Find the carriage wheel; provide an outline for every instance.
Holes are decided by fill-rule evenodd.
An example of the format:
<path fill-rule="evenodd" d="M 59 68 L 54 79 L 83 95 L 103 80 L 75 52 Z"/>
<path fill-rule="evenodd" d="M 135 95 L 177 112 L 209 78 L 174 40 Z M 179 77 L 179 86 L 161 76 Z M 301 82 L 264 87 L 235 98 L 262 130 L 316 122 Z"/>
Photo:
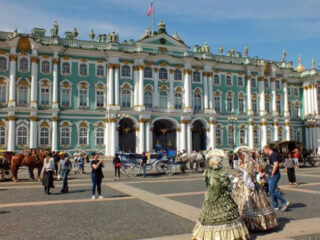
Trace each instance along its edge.
<path fill-rule="evenodd" d="M 175 172 L 175 165 L 171 164 L 165 164 L 164 169 L 165 174 L 168 175 L 172 176 Z"/>
<path fill-rule="evenodd" d="M 161 174 L 165 174 L 164 167 L 164 163 L 160 161 L 156 164 L 156 168 L 157 172 Z"/>

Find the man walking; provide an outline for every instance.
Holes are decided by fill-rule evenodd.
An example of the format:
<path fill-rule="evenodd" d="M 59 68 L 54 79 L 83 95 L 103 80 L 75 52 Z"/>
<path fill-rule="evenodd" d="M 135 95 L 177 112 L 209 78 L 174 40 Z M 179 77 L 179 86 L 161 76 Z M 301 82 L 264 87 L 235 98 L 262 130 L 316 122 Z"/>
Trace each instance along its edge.
<path fill-rule="evenodd" d="M 62 178 L 63 182 L 61 193 L 67 193 L 68 191 L 68 184 L 67 180 L 69 172 L 71 171 L 72 165 L 70 160 L 66 155 L 65 153 L 61 152 L 59 154 L 61 159 L 60 162 L 60 173 L 59 173 Z"/>
<path fill-rule="evenodd" d="M 288 207 L 290 203 L 286 200 L 283 197 L 280 193 L 280 192 L 276 190 L 277 186 L 278 183 L 281 177 L 279 169 L 279 161 L 280 157 L 278 153 L 277 153 L 272 150 L 270 145 L 266 145 L 263 149 L 265 154 L 268 156 L 269 163 L 272 168 L 271 172 L 270 172 L 268 189 L 271 196 L 272 204 L 275 210 L 279 210 L 283 211 L 287 210 Z M 278 202 L 279 200 L 281 204 L 280 208 L 279 209 Z"/>
<path fill-rule="evenodd" d="M 147 157 L 145 152 L 143 152 L 142 155 L 142 160 L 140 166 L 141 168 L 142 166 L 143 173 L 143 177 L 146 178 L 146 166 L 148 159 L 148 157 Z"/>

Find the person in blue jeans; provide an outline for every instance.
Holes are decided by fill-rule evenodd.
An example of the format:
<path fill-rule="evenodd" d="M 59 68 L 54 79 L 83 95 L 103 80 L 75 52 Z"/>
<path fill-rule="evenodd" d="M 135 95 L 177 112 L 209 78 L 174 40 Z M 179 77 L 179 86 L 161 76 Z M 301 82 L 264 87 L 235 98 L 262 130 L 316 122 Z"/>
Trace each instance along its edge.
<path fill-rule="evenodd" d="M 275 210 L 277 210 L 286 211 L 290 203 L 286 200 L 285 200 L 281 194 L 277 189 L 278 182 L 280 181 L 281 175 L 279 169 L 279 163 L 280 157 L 278 153 L 273 151 L 270 145 L 266 145 L 263 149 L 265 154 L 268 156 L 269 163 L 272 168 L 269 178 L 268 183 L 269 192 L 271 196 L 272 204 Z M 281 204 L 280 209 L 278 203 L 279 201 Z"/>
<path fill-rule="evenodd" d="M 61 193 L 67 193 L 68 191 L 68 184 L 67 180 L 69 172 L 71 171 L 72 165 L 70 160 L 66 154 L 62 152 L 59 153 L 60 159 L 60 168 L 59 173 L 63 181 L 62 190 L 61 188 Z"/>
<path fill-rule="evenodd" d="M 95 196 L 96 187 L 98 192 L 98 197 L 99 199 L 103 199 L 103 197 L 101 194 L 101 186 L 102 180 L 104 176 L 103 175 L 102 169 L 104 166 L 103 160 L 98 160 L 99 154 L 94 152 L 93 157 L 94 158 L 91 162 L 92 172 L 91 170 L 92 188 L 92 199 L 96 199 L 96 194 Z"/>

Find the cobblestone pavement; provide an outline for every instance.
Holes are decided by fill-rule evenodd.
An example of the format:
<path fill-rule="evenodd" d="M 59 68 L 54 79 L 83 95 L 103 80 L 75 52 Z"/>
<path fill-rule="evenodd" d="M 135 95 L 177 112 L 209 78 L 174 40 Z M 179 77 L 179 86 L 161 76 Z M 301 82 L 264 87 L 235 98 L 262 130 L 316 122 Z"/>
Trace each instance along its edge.
<path fill-rule="evenodd" d="M 61 181 L 55 181 L 55 187 L 52 191 L 52 195 L 46 197 L 40 182 L 27 180 L 27 171 L 23 168 L 19 174 L 21 181 L 17 183 L 7 182 L 0 182 L 0 240 L 73 239 L 82 240 L 95 239 L 118 240 L 151 239 L 156 240 L 180 240 L 191 239 L 191 233 L 201 207 L 205 190 L 200 173 L 175 174 L 174 176 L 164 176 L 153 174 L 144 179 L 140 176 L 131 178 L 123 177 L 120 182 L 114 182 L 112 168 L 107 163 L 102 191 L 105 198 L 101 200 L 92 200 L 90 191 L 91 183 L 90 174 L 77 175 L 71 174 L 69 184 L 70 193 L 66 194 L 60 194 Z M 280 188 L 286 198 L 292 203 L 287 212 L 278 212 L 280 226 L 275 230 L 263 233 L 252 233 L 252 239 L 286 239 L 309 240 L 320 239 L 320 230 L 318 226 L 320 219 L 320 207 L 319 203 L 320 187 L 320 168 L 302 168 L 297 171 L 297 178 L 300 185 L 296 187 L 289 186 L 286 175 L 282 174 Z"/>

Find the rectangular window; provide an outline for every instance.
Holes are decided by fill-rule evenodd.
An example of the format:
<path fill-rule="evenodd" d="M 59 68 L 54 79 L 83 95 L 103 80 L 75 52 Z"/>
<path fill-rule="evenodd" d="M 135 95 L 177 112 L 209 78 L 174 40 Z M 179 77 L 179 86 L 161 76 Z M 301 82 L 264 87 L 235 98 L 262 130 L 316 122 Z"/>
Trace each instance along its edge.
<path fill-rule="evenodd" d="M 278 100 L 276 102 L 276 111 L 279 113 L 281 113 L 281 102 L 282 101 Z"/>
<path fill-rule="evenodd" d="M 252 111 L 255 113 L 257 113 L 257 100 L 256 99 L 252 99 Z"/>
<path fill-rule="evenodd" d="M 233 129 L 231 128 L 232 129 L 228 129 L 228 145 L 233 145 L 234 143 L 233 133 Z"/>
<path fill-rule="evenodd" d="M 216 112 L 220 112 L 221 111 L 220 106 L 220 97 L 215 97 L 214 100 L 214 104 L 215 110 Z"/>
<path fill-rule="evenodd" d="M 240 132 L 240 144 L 243 145 L 247 142 L 245 142 L 246 133 L 245 135 L 245 130 L 241 129 Z"/>
<path fill-rule="evenodd" d="M 265 101 L 265 109 L 267 113 L 270 113 L 270 105 L 269 101 Z"/>
<path fill-rule="evenodd" d="M 255 78 L 251 79 L 251 86 L 252 88 L 256 88 L 257 87 L 257 83 Z"/>
<path fill-rule="evenodd" d="M 238 77 L 238 85 L 239 87 L 243 87 L 244 83 L 243 85 L 243 78 L 242 77 Z"/>
<path fill-rule="evenodd" d="M 226 85 L 228 86 L 232 86 L 232 81 L 231 76 L 227 76 L 226 79 Z"/>
<path fill-rule="evenodd" d="M 87 90 L 85 89 L 81 89 L 80 92 L 80 104 L 79 102 L 80 107 L 87 107 Z"/>
<path fill-rule="evenodd" d="M 103 107 L 104 105 L 104 92 L 101 90 L 97 90 L 96 95 L 96 106 L 99 107 Z"/>
<path fill-rule="evenodd" d="M 254 130 L 254 145 L 258 145 L 259 143 L 259 135 L 258 130 Z"/>
<path fill-rule="evenodd" d="M 49 145 L 49 132 L 47 128 L 43 128 L 42 130 L 41 128 L 40 135 L 40 145 Z"/>
<path fill-rule="evenodd" d="M 229 98 L 228 96 L 227 101 L 227 112 L 231 113 L 232 111 L 232 98 Z"/>
<path fill-rule="evenodd" d="M 276 83 L 276 89 L 278 90 L 282 87 L 279 85 L 281 85 L 279 80 L 277 80 Z"/>
<path fill-rule="evenodd" d="M 244 113 L 244 99 L 243 98 L 239 98 L 238 102 L 239 106 L 239 113 Z"/>
<path fill-rule="evenodd" d="M 49 105 L 49 89 L 47 88 L 41 88 L 41 105 Z"/>
<path fill-rule="evenodd" d="M 294 96 L 299 96 L 299 89 L 298 88 L 294 88 Z"/>
<path fill-rule="evenodd" d="M 219 75 L 214 75 L 214 85 L 220 85 L 220 80 Z"/>
<path fill-rule="evenodd" d="M 70 145 L 70 130 L 68 128 L 64 128 L 62 129 L 61 138 L 61 144 L 64 145 Z"/>
<path fill-rule="evenodd" d="M 0 104 L 2 104 L 6 103 L 6 87 L 5 85 L 1 85 L 0 88 Z"/>
<path fill-rule="evenodd" d="M 70 102 L 70 89 L 68 88 L 63 88 L 61 94 L 61 103 L 62 105 L 67 107 L 71 105 Z"/>
<path fill-rule="evenodd" d="M 221 130 L 222 129 L 218 128 L 216 130 L 216 139 L 217 145 L 222 145 L 222 137 Z"/>

